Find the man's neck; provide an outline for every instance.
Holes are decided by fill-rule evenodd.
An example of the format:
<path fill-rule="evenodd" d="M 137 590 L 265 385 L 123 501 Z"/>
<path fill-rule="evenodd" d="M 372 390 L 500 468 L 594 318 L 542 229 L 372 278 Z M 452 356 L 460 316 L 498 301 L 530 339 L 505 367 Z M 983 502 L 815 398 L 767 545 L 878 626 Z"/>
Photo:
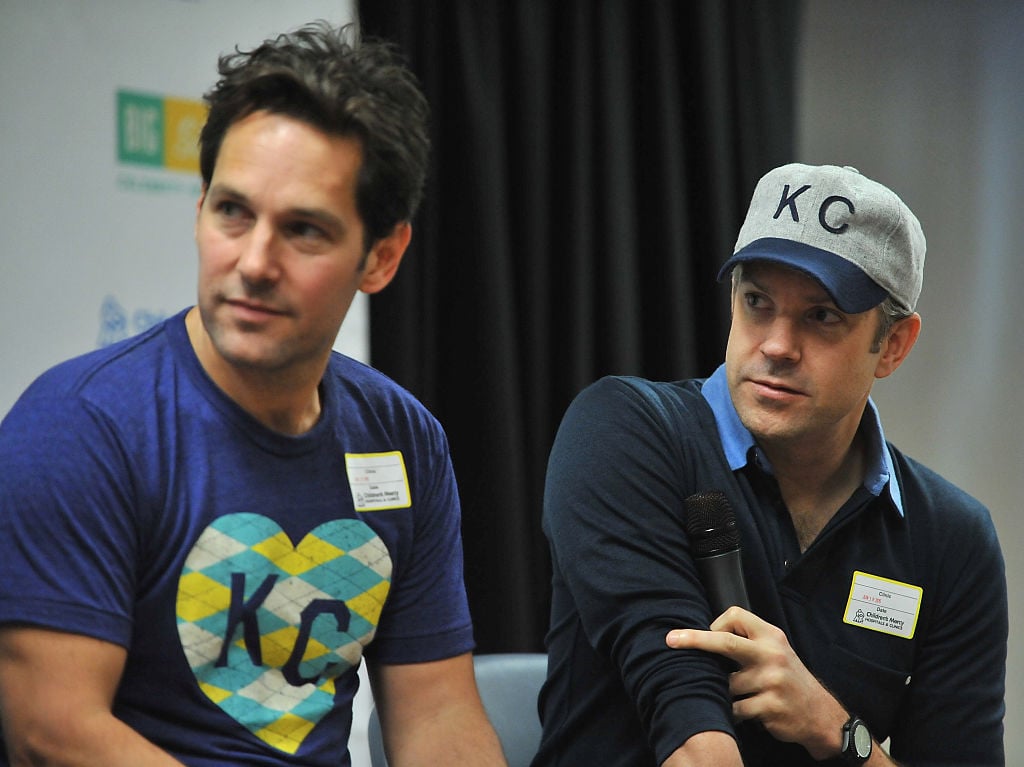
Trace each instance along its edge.
<path fill-rule="evenodd" d="M 279 380 L 269 380 L 267 375 L 235 374 L 228 387 L 216 382 L 236 403 L 264 425 L 273 430 L 287 435 L 300 435 L 312 429 L 319 419 L 322 408 L 318 386 L 290 385 Z"/>
<path fill-rule="evenodd" d="M 839 509 L 863 483 L 866 469 L 866 450 L 864 441 L 858 430 L 851 440 L 830 444 L 817 443 L 811 448 L 789 448 L 776 446 L 773 450 L 765 450 L 774 470 L 782 498 L 791 516 L 801 549 L 806 550 Z"/>
<path fill-rule="evenodd" d="M 318 422 L 322 408 L 319 387 L 324 371 L 322 367 L 294 370 L 284 373 L 253 368 L 241 368 L 222 359 L 213 347 L 211 340 L 203 327 L 198 308 L 194 308 L 185 316 L 186 328 L 194 350 L 202 366 L 213 382 L 233 401 L 268 428 L 284 434 L 297 435 L 307 432 Z"/>

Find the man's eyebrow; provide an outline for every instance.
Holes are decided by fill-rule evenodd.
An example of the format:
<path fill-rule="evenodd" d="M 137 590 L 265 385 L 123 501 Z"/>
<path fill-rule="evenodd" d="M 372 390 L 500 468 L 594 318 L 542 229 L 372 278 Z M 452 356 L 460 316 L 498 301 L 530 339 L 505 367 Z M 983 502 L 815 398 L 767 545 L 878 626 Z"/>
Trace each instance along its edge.
<path fill-rule="evenodd" d="M 248 197 L 240 191 L 230 186 L 223 183 L 218 183 L 211 186 L 206 193 L 206 197 L 225 197 L 240 201 L 247 201 Z"/>
<path fill-rule="evenodd" d="M 814 285 L 815 292 L 813 294 L 809 292 L 804 294 L 804 300 L 810 303 L 828 305 L 838 307 L 827 289 L 812 278 L 810 278 Z M 748 283 L 758 290 L 765 293 L 770 293 L 770 289 L 757 280 L 756 274 L 752 274 L 745 269 L 737 286 Z M 800 273 L 799 270 L 793 269 L 792 271 Z"/>
<path fill-rule="evenodd" d="M 347 231 L 348 228 L 340 217 L 322 208 L 315 208 L 297 207 L 286 210 L 286 215 L 297 217 L 317 222 L 341 232 Z M 244 203 L 249 203 L 249 196 L 229 185 L 223 183 L 219 183 L 210 187 L 206 197 L 215 197 L 226 198 Z"/>
<path fill-rule="evenodd" d="M 325 225 L 344 232 L 347 228 L 341 218 L 334 214 L 323 209 L 315 208 L 293 208 L 288 211 L 290 215 L 319 222 Z"/>
<path fill-rule="evenodd" d="M 739 284 L 748 283 L 761 290 L 765 290 L 765 287 L 749 272 L 752 270 L 744 270 L 739 281 Z"/>
<path fill-rule="evenodd" d="M 744 270 L 740 279 L 737 283 L 737 286 L 748 284 L 758 290 L 765 293 L 769 292 L 769 288 L 756 278 L 755 274 L 751 274 L 751 270 Z"/>

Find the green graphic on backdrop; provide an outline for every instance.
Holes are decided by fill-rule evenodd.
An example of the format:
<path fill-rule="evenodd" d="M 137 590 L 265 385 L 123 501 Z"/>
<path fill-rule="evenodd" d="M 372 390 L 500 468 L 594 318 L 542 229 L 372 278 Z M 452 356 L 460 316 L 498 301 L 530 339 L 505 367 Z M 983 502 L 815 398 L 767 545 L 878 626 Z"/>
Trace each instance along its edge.
<path fill-rule="evenodd" d="M 117 91 L 117 133 L 118 159 L 121 164 L 139 165 L 189 173 L 198 173 L 198 136 L 205 118 L 205 105 L 199 101 L 122 90 Z"/>

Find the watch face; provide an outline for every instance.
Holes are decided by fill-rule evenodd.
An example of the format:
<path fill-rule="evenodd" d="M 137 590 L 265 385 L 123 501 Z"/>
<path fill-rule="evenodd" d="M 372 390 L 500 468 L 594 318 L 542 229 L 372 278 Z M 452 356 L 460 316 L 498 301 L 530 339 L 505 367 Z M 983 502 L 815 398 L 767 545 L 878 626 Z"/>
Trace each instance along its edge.
<path fill-rule="evenodd" d="M 866 725 L 862 722 L 858 721 L 852 729 L 852 737 L 855 752 L 859 758 L 865 759 L 871 754 L 871 735 Z"/>

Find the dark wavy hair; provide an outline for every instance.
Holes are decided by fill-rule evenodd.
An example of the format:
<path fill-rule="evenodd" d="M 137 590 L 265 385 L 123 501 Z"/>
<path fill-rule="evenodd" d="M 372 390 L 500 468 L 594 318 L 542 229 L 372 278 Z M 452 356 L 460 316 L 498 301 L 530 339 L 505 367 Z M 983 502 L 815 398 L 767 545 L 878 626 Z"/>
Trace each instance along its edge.
<path fill-rule="evenodd" d="M 418 82 L 395 47 L 384 41 L 358 41 L 354 25 L 335 28 L 321 20 L 266 41 L 248 52 L 236 47 L 232 53 L 221 56 L 218 63 L 219 81 L 203 96 L 210 110 L 199 139 L 201 177 L 208 187 L 225 133 L 233 123 L 257 111 L 284 114 L 307 123 L 329 134 L 358 139 L 362 149 L 362 160 L 356 190 L 356 206 L 366 228 L 365 249 L 391 232 L 396 224 L 412 219 L 422 198 L 428 165 L 429 143 L 427 128 L 429 109 Z"/>

